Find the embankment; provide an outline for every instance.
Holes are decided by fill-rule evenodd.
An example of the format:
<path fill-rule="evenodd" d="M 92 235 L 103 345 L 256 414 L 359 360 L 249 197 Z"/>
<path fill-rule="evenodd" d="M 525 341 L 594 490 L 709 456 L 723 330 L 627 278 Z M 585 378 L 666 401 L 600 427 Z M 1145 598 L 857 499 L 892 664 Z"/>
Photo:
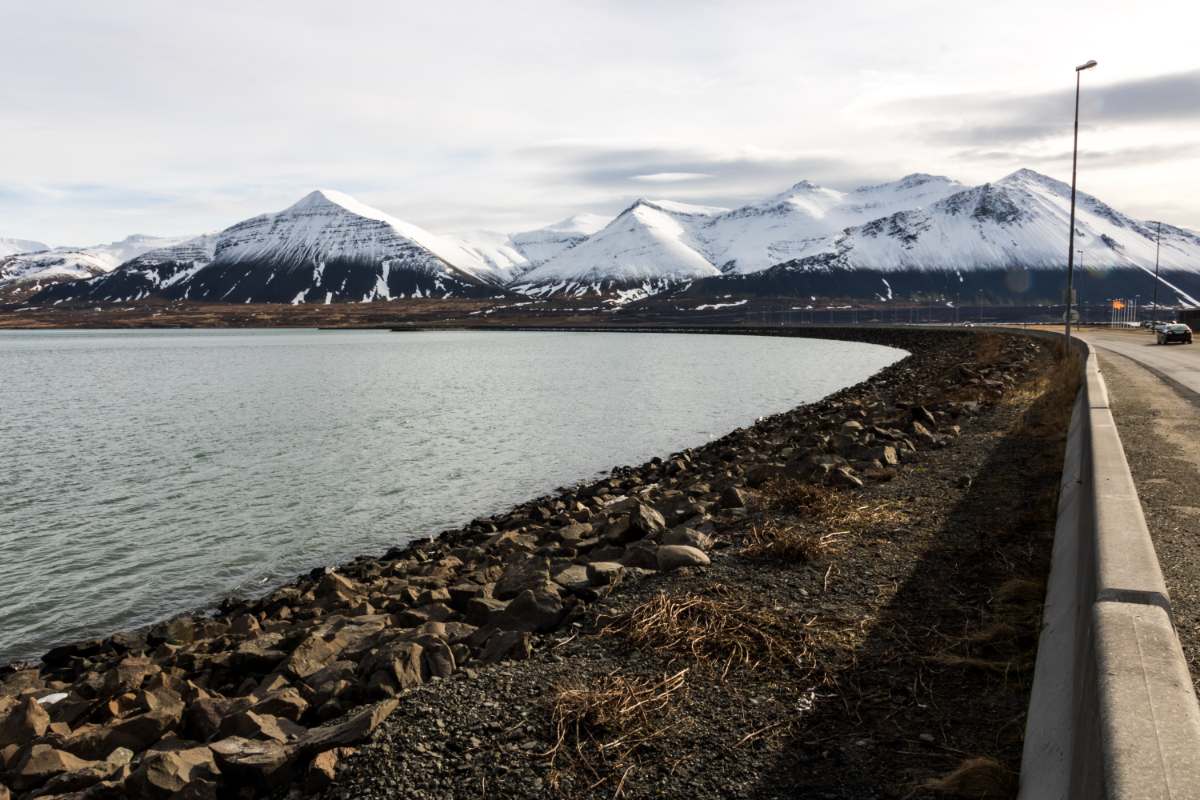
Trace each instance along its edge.
<path fill-rule="evenodd" d="M 953 331 L 851 329 L 820 334 L 902 347 L 915 355 L 816 404 L 767 418 L 706 445 L 633 467 L 388 553 L 313 572 L 259 600 L 229 600 L 211 615 L 181 617 L 148 630 L 55 648 L 35 667 L 8 667 L 0 680 L 0 781 L 19 796 L 190 798 L 265 795 L 285 790 L 343 797 L 428 796 L 789 796 L 799 788 L 825 788 L 829 797 L 899 796 L 936 781 L 989 780 L 1005 786 L 1015 768 L 1050 538 L 1067 399 L 1052 389 L 1053 361 L 1045 344 L 1021 336 Z"/>

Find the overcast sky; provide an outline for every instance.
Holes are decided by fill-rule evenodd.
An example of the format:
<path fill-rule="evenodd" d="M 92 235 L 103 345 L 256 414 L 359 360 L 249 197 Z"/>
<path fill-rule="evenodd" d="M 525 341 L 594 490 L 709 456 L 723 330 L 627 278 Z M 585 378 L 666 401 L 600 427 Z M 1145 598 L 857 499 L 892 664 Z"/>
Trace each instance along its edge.
<path fill-rule="evenodd" d="M 1085 74 L 1079 187 L 1128 213 L 1200 229 L 1200 7 L 1193 3 L 1090 2 L 1073 6 L 1041 2 L 681 2 L 306 2 L 79 2 L 0 0 L 0 234 L 80 246 L 142 233 L 177 235 L 217 230 L 248 216 L 286 207 L 314 187 L 335 188 L 434 231 L 529 229 L 581 211 L 615 213 L 640 195 L 728 206 L 783 189 L 802 178 L 844 189 L 922 170 L 979 184 L 1025 165 L 1069 181 L 1074 65 L 1095 57 L 1101 65 Z"/>

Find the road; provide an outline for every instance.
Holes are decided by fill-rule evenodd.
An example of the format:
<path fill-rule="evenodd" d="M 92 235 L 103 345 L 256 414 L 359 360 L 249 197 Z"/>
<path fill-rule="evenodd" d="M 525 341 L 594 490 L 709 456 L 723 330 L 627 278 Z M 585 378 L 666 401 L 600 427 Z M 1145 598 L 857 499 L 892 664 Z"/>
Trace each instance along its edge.
<path fill-rule="evenodd" d="M 1095 347 L 1109 392 L 1112 409 L 1171 598 L 1177 631 L 1194 680 L 1200 693 L 1200 344 L 1155 346 L 1153 335 L 1145 331 L 1100 331 L 1085 329 L 1080 336 Z"/>
<path fill-rule="evenodd" d="M 1160 374 L 1168 377 L 1200 395 L 1200 342 L 1190 345 L 1170 345 L 1160 346 L 1155 343 L 1155 336 L 1146 330 L 1120 330 L 1084 329 L 1078 331 L 1079 337 L 1092 344 L 1134 360 Z"/>

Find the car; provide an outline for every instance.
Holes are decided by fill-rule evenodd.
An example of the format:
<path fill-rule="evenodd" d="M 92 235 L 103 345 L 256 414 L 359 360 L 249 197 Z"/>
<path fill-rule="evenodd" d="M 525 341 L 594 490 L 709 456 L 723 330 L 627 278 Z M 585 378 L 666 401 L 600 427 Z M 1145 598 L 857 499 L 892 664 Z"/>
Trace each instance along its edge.
<path fill-rule="evenodd" d="M 1173 342 L 1180 342 L 1186 344 L 1191 344 L 1193 337 L 1192 331 L 1189 326 L 1179 323 L 1165 324 L 1156 334 L 1157 344 L 1162 345 L 1169 344 Z"/>

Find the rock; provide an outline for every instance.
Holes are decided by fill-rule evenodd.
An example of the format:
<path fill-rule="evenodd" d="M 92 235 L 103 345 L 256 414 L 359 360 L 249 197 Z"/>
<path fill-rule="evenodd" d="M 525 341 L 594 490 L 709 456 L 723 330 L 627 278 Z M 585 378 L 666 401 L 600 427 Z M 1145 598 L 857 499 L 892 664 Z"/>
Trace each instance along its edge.
<path fill-rule="evenodd" d="M 525 660 L 532 654 L 532 639 L 531 634 L 527 632 L 508 630 L 497 630 L 486 641 L 478 659 L 484 663 L 497 663 L 504 660 Z"/>
<path fill-rule="evenodd" d="M 148 678 L 161 672 L 161 668 L 148 657 L 141 656 L 122 659 L 116 666 L 105 675 L 104 681 L 101 692 L 103 697 L 107 698 L 134 691 L 141 688 L 143 684 Z"/>
<path fill-rule="evenodd" d="M 699 531 L 687 527 L 679 526 L 666 532 L 662 538 L 662 544 L 667 545 L 686 545 L 702 550 L 707 550 L 711 549 L 713 542 L 711 537 Z"/>
<path fill-rule="evenodd" d="M 573 545 L 584 539 L 592 536 L 593 526 L 587 523 L 576 522 L 559 529 L 553 534 L 558 541 L 566 545 Z"/>
<path fill-rule="evenodd" d="M 513 599 L 504 610 L 495 614 L 491 621 L 504 630 L 531 632 L 546 632 L 554 629 L 560 624 L 566 612 L 561 599 L 556 594 L 541 589 L 536 591 L 527 589 Z"/>
<path fill-rule="evenodd" d="M 266 714 L 261 714 L 251 710 L 247 710 L 226 717 L 221 723 L 218 733 L 221 738 L 235 736 L 251 739 L 270 739 L 281 742 L 292 741 L 307 731 L 304 727 L 288 719 Z"/>
<path fill-rule="evenodd" d="M 272 692 L 251 708 L 259 714 L 268 714 L 294 721 L 298 720 L 308 708 L 309 704 L 296 688 L 290 687 Z"/>
<path fill-rule="evenodd" d="M 703 551 L 695 547 L 686 545 L 665 545 L 657 548 L 657 569 L 666 572 L 683 567 L 700 566 L 706 566 L 710 564 L 710 559 Z"/>
<path fill-rule="evenodd" d="M 399 705 L 399 700 L 390 699 L 352 713 L 342 720 L 312 729 L 295 743 L 295 751 L 301 758 L 336 747 L 357 744 L 367 739 L 375 730 Z"/>
<path fill-rule="evenodd" d="M 160 740 L 165 734 L 179 727 L 181 720 L 182 706 L 170 709 L 151 711 L 114 722 L 107 726 L 85 726 L 73 732 L 72 736 L 62 744 L 65 750 L 84 757 L 98 759 L 104 757 L 118 747 L 124 747 L 136 752 L 141 752 Z"/>
<path fill-rule="evenodd" d="M 855 474 L 851 468 L 846 466 L 836 468 L 829 476 L 829 482 L 834 485 L 843 486 L 853 488 L 860 488 L 864 486 L 864 482 Z"/>
<path fill-rule="evenodd" d="M 747 496 L 742 490 L 735 486 L 729 486 L 722 491 L 720 498 L 720 506 L 725 509 L 744 508 L 747 504 Z"/>
<path fill-rule="evenodd" d="M 97 766 L 96 762 L 84 760 L 68 752 L 62 751 L 45 744 L 33 744 L 12 771 L 12 784 L 14 789 L 25 790 L 39 787 L 58 775 L 80 771 Z"/>
<path fill-rule="evenodd" d="M 346 747 L 341 747 L 327 750 L 317 754 L 313 759 L 306 772 L 304 788 L 306 792 L 313 794 L 320 793 L 329 787 L 335 779 L 338 765 L 340 761 L 356 752 L 356 748 Z"/>
<path fill-rule="evenodd" d="M 118 748 L 106 760 L 93 762 L 84 768 L 60 774 L 49 780 L 39 791 L 39 795 L 57 795 L 80 791 L 114 777 L 132 762 L 134 754 L 126 748 Z"/>
<path fill-rule="evenodd" d="M 335 572 L 331 572 L 324 575 L 318 582 L 315 593 L 318 598 L 340 602 L 349 603 L 356 599 L 360 591 L 358 586 L 351 580 Z"/>
<path fill-rule="evenodd" d="M 0 747 L 12 744 L 23 745 L 45 734 L 51 720 L 47 711 L 32 697 L 28 697 L 11 710 L 0 725 Z"/>
<path fill-rule="evenodd" d="M 586 567 L 586 573 L 590 584 L 594 586 L 607 586 L 614 585 L 620 582 L 625 570 L 624 566 L 616 562 L 600 561 L 589 563 Z"/>
<path fill-rule="evenodd" d="M 658 546 L 653 540 L 641 540 L 628 545 L 620 559 L 620 563 L 627 567 L 654 570 L 658 568 L 657 555 Z"/>
<path fill-rule="evenodd" d="M 926 443 L 931 444 L 935 442 L 935 438 L 931 432 L 919 421 L 914 421 L 911 425 L 911 430 L 916 438 Z"/>
<path fill-rule="evenodd" d="M 468 602 L 465 613 L 466 620 L 473 625 L 483 625 L 490 619 L 493 614 L 506 608 L 509 602 L 485 597 L 475 597 Z"/>
<path fill-rule="evenodd" d="M 222 775 L 235 785 L 249 785 L 269 788 L 280 785 L 288 779 L 292 760 L 295 756 L 295 746 L 287 746 L 272 740 L 255 741 L 238 737 L 229 737 L 210 744 L 209 748 Z"/>
<path fill-rule="evenodd" d="M 889 467 L 894 467 L 899 465 L 900 461 L 898 453 L 895 447 L 888 445 L 869 449 L 867 456 L 867 460 L 878 460 L 882 466 Z"/>
<path fill-rule="evenodd" d="M 473 582 L 463 582 L 449 587 L 450 600 L 448 605 L 460 612 L 466 612 L 469 601 L 475 598 L 486 598 L 489 592 L 484 586 Z"/>
<path fill-rule="evenodd" d="M 335 635 L 328 638 L 322 634 L 314 633 L 305 638 L 292 652 L 282 666 L 292 676 L 303 679 L 316 672 L 337 659 L 345 645 L 344 641 Z"/>
<path fill-rule="evenodd" d="M 250 701 L 243 699 L 210 698 L 199 699 L 190 704 L 183 716 L 182 723 L 183 733 L 191 739 L 202 742 L 207 741 L 216 735 L 224 718 L 247 707 Z"/>
<path fill-rule="evenodd" d="M 150 751 L 144 755 L 137 769 L 130 775 L 127 784 L 134 796 L 151 800 L 162 800 L 173 797 L 190 783 L 198 779 L 213 781 L 219 776 L 213 752 L 208 746 L 195 746 L 185 748 Z"/>
<path fill-rule="evenodd" d="M 535 557 L 517 561 L 508 566 L 492 591 L 495 598 L 503 600 L 512 598 L 524 591 L 549 580 L 549 567 L 547 559 Z"/>
<path fill-rule="evenodd" d="M 662 514 L 656 510 L 644 504 L 639 503 L 630 511 L 629 523 L 631 530 L 635 531 L 641 538 L 659 536 L 666 528 L 666 522 Z"/>
<path fill-rule="evenodd" d="M 586 565 L 573 564 L 554 575 L 553 579 L 555 583 L 568 590 L 575 591 L 585 588 L 590 584 L 588 569 Z"/>
<path fill-rule="evenodd" d="M 420 643 L 423 649 L 422 657 L 423 661 L 423 673 L 433 678 L 449 678 L 456 669 L 456 659 L 449 645 L 444 641 L 435 637 L 424 637 Z"/>

